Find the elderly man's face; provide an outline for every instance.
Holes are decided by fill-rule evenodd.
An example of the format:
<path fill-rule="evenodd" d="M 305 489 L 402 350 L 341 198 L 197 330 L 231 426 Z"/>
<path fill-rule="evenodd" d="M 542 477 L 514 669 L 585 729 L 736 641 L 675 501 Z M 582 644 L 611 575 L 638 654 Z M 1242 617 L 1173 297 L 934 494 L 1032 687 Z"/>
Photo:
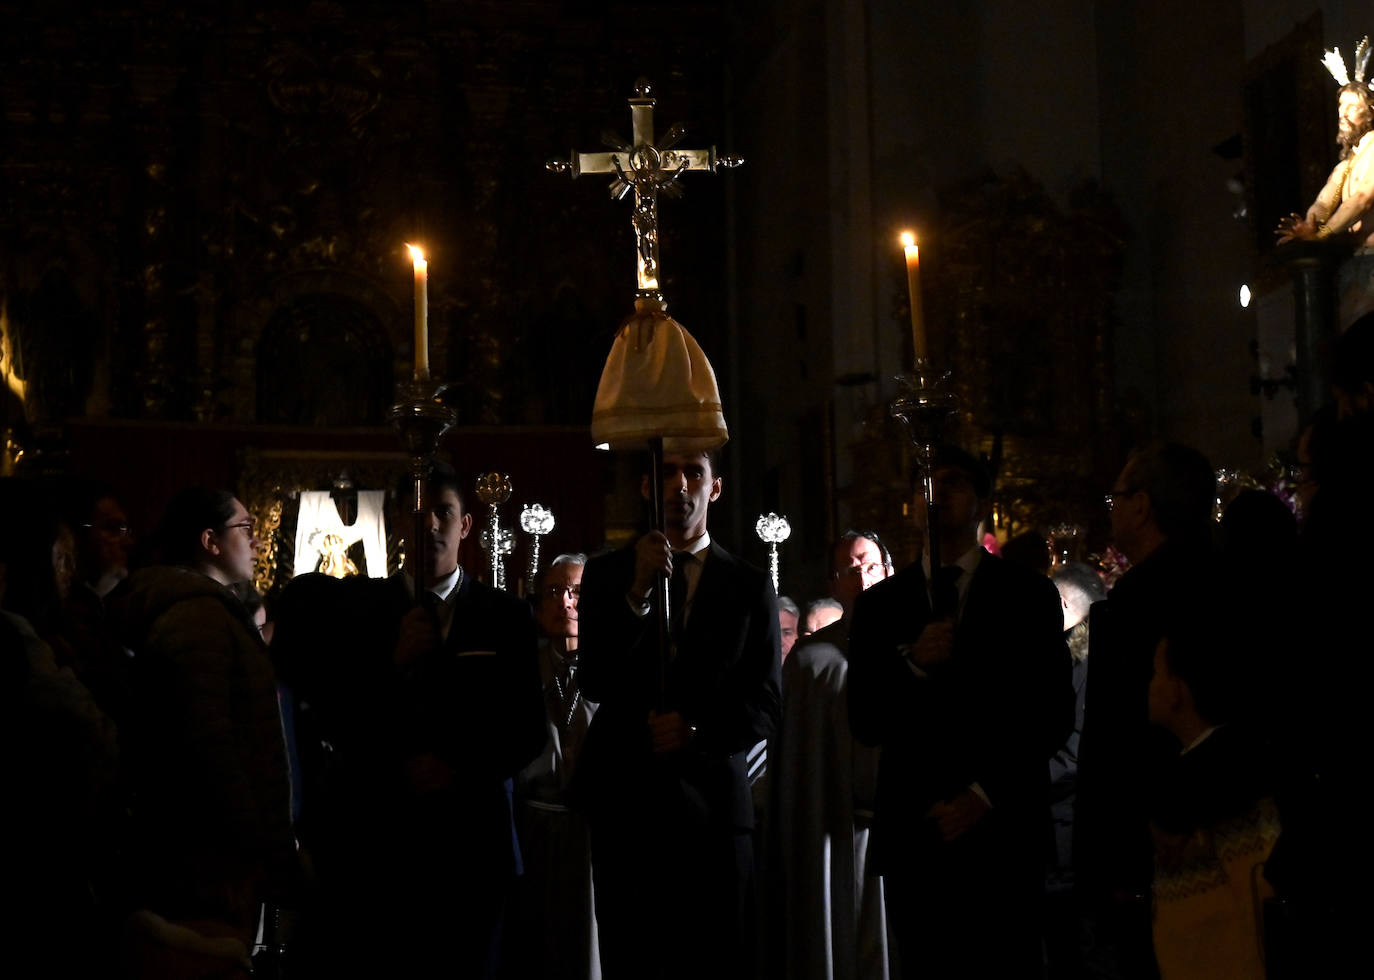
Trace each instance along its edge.
<path fill-rule="evenodd" d="M 577 610 L 583 566 L 579 564 L 564 563 L 552 567 L 545 575 L 536 617 L 540 630 L 549 637 L 575 638 L 578 634 L 578 614 Z"/>
<path fill-rule="evenodd" d="M 781 660 L 786 659 L 797 639 L 798 617 L 793 613 L 780 609 L 778 613 L 780 632 L 780 644 Z"/>

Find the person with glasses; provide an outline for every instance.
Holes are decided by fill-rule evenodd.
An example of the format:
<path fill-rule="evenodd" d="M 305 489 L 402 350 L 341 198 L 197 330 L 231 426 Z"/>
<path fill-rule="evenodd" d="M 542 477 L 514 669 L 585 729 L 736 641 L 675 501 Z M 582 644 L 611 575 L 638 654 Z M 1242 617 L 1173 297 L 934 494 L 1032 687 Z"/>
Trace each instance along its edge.
<path fill-rule="evenodd" d="M 231 588 L 252 580 L 258 542 L 251 517 L 241 501 L 225 490 L 196 487 L 177 492 L 166 508 L 159 533 L 164 563 L 136 571 L 107 600 L 111 629 L 131 655 L 129 716 L 121 734 L 133 796 L 133 887 L 137 903 L 169 921 L 208 935 L 229 936 L 251 945 L 261 905 L 294 905 L 300 872 L 290 818 L 291 789 L 273 666 L 249 612 Z M 144 950 L 154 961 L 163 952 Z"/>
<path fill-rule="evenodd" d="M 1085 690 L 1073 835 L 1074 882 L 1081 904 L 1092 923 L 1093 948 L 1088 955 L 1113 965 L 1119 976 L 1148 978 L 1156 975 L 1150 923 L 1152 852 L 1149 830 L 1149 787 L 1172 755 L 1167 742 L 1149 725 L 1147 695 L 1156 646 L 1170 608 L 1212 593 L 1202 578 L 1211 568 L 1211 541 L 1216 494 L 1215 472 L 1206 457 L 1193 447 L 1161 441 L 1132 452 L 1106 496 L 1114 545 L 1131 563 L 1104 600 L 1091 606 L 1089 667 Z"/>
<path fill-rule="evenodd" d="M 582 980 L 600 975 L 592 892 L 590 846 L 584 817 L 572 807 L 569 792 L 585 736 L 597 704 L 583 697 L 579 683 L 578 640 L 578 606 L 586 554 L 558 554 L 537 578 L 530 596 L 541 636 L 539 658 L 548 736 L 542 753 L 515 778 L 516 816 L 524 861 L 503 961 L 513 975 Z"/>

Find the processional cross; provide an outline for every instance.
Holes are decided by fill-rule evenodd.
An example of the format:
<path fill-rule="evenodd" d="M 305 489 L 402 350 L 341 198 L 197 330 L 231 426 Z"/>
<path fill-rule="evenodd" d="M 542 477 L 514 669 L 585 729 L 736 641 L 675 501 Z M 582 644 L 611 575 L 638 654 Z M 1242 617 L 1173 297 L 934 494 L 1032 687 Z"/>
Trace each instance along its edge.
<path fill-rule="evenodd" d="M 679 197 L 678 177 L 686 171 L 716 171 L 740 166 L 742 158 L 717 156 L 715 149 L 685 150 L 675 148 L 686 132 L 682 125 L 673 125 L 658 143 L 653 136 L 653 109 L 656 103 L 647 79 L 639 78 L 630 102 L 633 130 L 632 144 L 613 133 L 602 133 L 608 152 L 572 153 L 568 160 L 551 160 L 545 167 L 556 173 L 613 175 L 609 191 L 615 201 L 634 191 L 633 224 L 635 236 L 638 287 L 634 313 L 619 327 L 598 386 L 591 427 L 592 438 L 604 448 L 626 450 L 649 448 L 650 474 L 662 473 L 665 439 L 682 451 L 714 450 L 727 441 L 728 435 L 713 369 L 693 337 L 666 313 L 660 283 L 657 201 L 659 192 Z M 667 577 L 659 577 L 654 588 L 659 652 L 658 701 L 662 709 L 669 651 L 670 614 Z M 650 479 L 653 527 L 662 533 L 665 527 L 662 480 Z"/>
<path fill-rule="evenodd" d="M 689 171 L 715 171 L 740 166 L 744 160 L 733 156 L 717 156 L 715 147 L 698 150 L 675 149 L 676 145 L 687 133 L 681 124 L 672 126 L 657 143 L 654 138 L 653 111 L 656 102 L 649 82 L 642 77 L 635 82 L 635 96 L 628 99 L 632 117 L 632 144 L 610 131 L 603 132 L 602 141 L 609 151 L 583 153 L 573 152 L 568 160 L 551 160 L 546 165 L 548 170 L 559 173 L 570 173 L 574 179 L 585 174 L 615 174 L 609 189 L 613 200 L 621 200 L 633 189 L 634 195 L 632 218 L 636 242 L 638 293 L 641 297 L 661 299 L 658 242 L 657 196 L 660 191 L 674 197 L 681 196 L 682 190 L 676 178 Z"/>

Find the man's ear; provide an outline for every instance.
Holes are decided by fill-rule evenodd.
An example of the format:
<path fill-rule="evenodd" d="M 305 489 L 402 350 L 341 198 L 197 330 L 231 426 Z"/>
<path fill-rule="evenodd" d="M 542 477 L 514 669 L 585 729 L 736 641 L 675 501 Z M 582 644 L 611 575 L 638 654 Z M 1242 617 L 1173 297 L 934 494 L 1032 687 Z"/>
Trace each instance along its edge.
<path fill-rule="evenodd" d="M 710 503 L 716 501 L 721 495 L 723 484 L 722 478 L 717 476 L 713 479 L 711 493 L 709 499 Z"/>
<path fill-rule="evenodd" d="M 1141 526 L 1154 523 L 1153 510 L 1153 503 L 1147 490 L 1142 491 L 1128 498 L 1128 503 L 1133 509 L 1128 511 L 1137 521 Z"/>
<path fill-rule="evenodd" d="M 212 555 L 216 556 L 220 554 L 220 549 L 218 543 L 218 537 L 214 529 L 207 528 L 203 530 L 200 539 L 200 543 L 203 550 Z"/>
<path fill-rule="evenodd" d="M 472 515 L 468 513 L 464 513 L 461 518 L 460 523 L 460 540 L 465 539 L 470 533 L 473 523 Z"/>

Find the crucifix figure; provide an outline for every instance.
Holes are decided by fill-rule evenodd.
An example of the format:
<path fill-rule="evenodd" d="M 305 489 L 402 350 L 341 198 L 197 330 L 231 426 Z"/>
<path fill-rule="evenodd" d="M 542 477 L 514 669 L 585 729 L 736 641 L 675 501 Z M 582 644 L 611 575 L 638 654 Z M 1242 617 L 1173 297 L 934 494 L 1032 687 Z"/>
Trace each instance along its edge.
<path fill-rule="evenodd" d="M 686 132 L 683 125 L 672 126 L 657 144 L 654 139 L 653 110 L 656 103 L 648 80 L 641 78 L 635 84 L 635 96 L 629 99 L 632 114 L 633 142 L 629 144 L 613 132 L 603 132 L 602 141 L 610 151 L 571 154 L 569 160 L 552 160 L 545 165 L 550 171 L 570 174 L 575 178 L 584 174 L 615 174 L 609 188 L 613 199 L 622 200 L 632 189 L 634 193 L 633 223 L 637 253 L 638 294 L 647 298 L 659 298 L 660 267 L 658 254 L 657 197 L 659 191 L 674 196 L 681 196 L 681 188 L 675 181 L 686 171 L 716 171 L 721 168 L 732 168 L 744 163 L 740 157 L 718 157 L 715 148 L 696 150 L 674 149 Z"/>

